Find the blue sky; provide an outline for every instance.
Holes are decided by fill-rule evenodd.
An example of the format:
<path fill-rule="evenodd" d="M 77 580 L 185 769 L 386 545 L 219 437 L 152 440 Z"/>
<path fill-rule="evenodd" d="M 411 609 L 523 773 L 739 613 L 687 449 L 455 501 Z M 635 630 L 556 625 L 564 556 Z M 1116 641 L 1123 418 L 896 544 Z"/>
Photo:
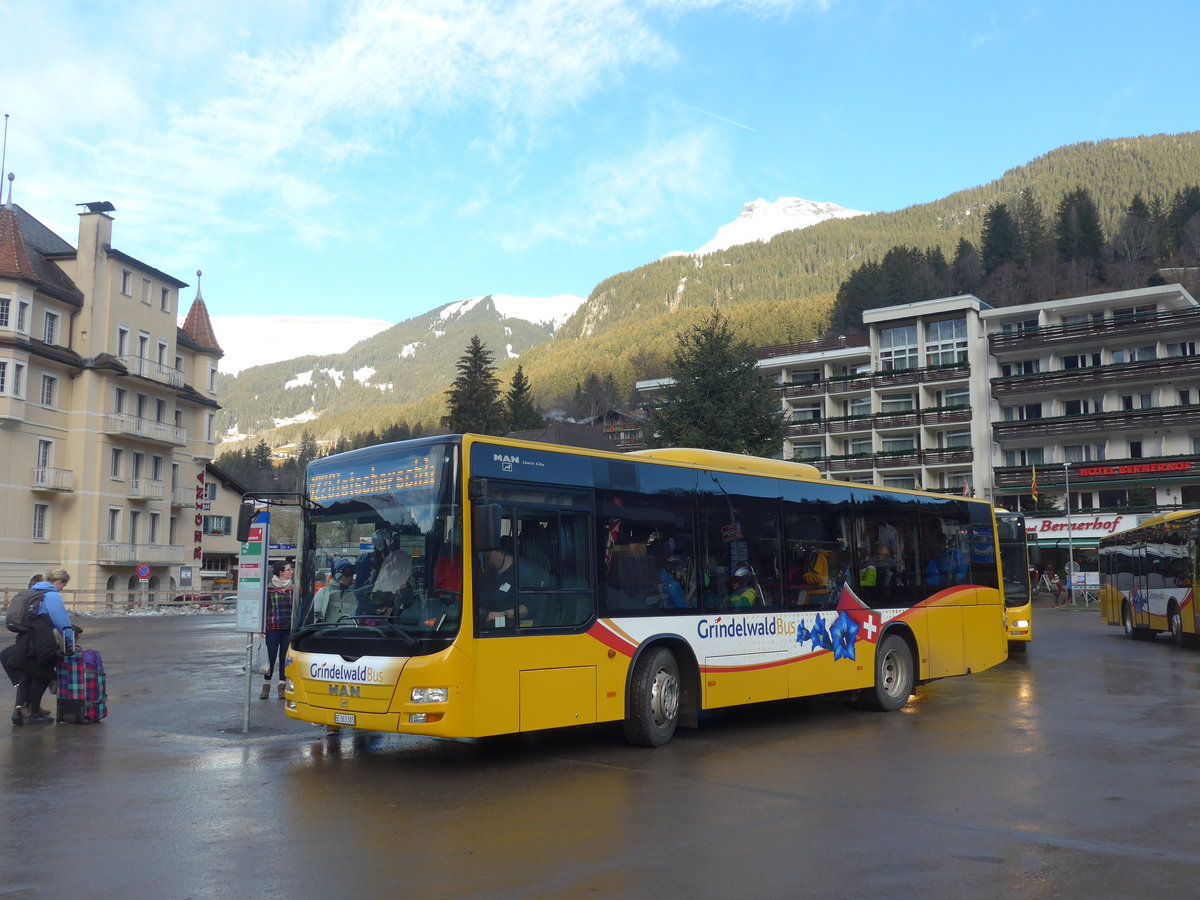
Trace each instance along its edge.
<path fill-rule="evenodd" d="M 350 315 L 398 321 L 443 304 L 489 293 L 586 296 L 601 279 L 676 250 L 697 249 L 750 200 L 795 196 L 871 211 L 898 209 L 984 182 L 1059 146 L 1080 141 L 1197 129 L 1194 79 L 1174 37 L 1198 33 L 1200 6 L 1195 0 L 980 2 L 969 0 L 562 0 L 343 2 L 312 0 L 139 0 L 118 4 L 0 0 L 7 64 L 0 85 L 0 113 L 8 113 L 7 169 L 16 173 L 14 200 L 74 243 L 76 202 L 110 199 L 117 207 L 114 241 L 119 249 L 193 284 L 202 268 L 204 298 L 213 315 Z"/>

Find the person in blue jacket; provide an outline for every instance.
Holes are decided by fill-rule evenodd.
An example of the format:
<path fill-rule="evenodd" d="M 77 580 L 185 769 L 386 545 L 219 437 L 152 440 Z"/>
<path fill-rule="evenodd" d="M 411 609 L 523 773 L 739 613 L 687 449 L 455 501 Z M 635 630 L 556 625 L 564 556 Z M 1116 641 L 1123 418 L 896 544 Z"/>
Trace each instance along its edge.
<path fill-rule="evenodd" d="M 26 641 L 21 679 L 17 687 L 16 705 L 12 714 L 12 723 L 16 725 L 52 723 L 54 718 L 41 709 L 40 703 L 55 673 L 58 645 L 54 632 L 62 633 L 64 643 L 64 652 L 69 655 L 74 652 L 75 633 L 61 593 L 71 578 L 64 569 L 54 569 L 46 573 L 31 589 L 44 591 L 40 600 L 31 601 L 29 609 L 31 630 L 21 635 L 17 642 Z"/>

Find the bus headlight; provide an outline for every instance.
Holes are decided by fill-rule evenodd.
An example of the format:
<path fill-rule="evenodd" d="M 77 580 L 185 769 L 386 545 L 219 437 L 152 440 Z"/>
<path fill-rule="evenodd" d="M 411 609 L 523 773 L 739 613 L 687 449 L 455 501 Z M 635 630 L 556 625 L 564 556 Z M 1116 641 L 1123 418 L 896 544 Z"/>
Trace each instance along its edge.
<path fill-rule="evenodd" d="M 412 688 L 410 700 L 414 703 L 443 703 L 447 701 L 448 697 L 448 689 L 443 687 L 435 688 L 421 688 Z"/>
<path fill-rule="evenodd" d="M 1029 628 L 1029 620 L 1016 620 L 1013 627 L 1020 628 Z"/>

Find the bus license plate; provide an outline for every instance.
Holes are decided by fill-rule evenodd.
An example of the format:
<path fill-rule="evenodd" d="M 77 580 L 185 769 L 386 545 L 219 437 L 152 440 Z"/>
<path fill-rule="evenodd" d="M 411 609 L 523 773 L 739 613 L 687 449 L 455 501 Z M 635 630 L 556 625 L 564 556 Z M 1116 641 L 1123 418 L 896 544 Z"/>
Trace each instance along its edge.
<path fill-rule="evenodd" d="M 335 712 L 333 717 L 335 724 L 342 725 L 347 725 L 351 726 L 355 725 L 356 719 L 355 714 Z"/>

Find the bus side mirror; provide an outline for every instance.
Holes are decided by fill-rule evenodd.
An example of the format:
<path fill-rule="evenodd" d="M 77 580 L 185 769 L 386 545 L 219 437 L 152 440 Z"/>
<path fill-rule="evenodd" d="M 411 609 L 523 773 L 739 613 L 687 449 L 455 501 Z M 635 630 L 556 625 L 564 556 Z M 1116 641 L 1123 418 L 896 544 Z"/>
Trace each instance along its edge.
<path fill-rule="evenodd" d="M 245 501 L 239 506 L 238 520 L 236 536 L 239 543 L 244 543 L 248 540 L 251 526 L 254 520 L 257 511 L 256 506 L 253 502 Z"/>
<path fill-rule="evenodd" d="M 472 534 L 473 550 L 478 552 L 499 549 L 500 545 L 501 519 L 501 506 L 497 504 L 478 504 L 474 509 L 473 529 Z"/>

